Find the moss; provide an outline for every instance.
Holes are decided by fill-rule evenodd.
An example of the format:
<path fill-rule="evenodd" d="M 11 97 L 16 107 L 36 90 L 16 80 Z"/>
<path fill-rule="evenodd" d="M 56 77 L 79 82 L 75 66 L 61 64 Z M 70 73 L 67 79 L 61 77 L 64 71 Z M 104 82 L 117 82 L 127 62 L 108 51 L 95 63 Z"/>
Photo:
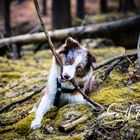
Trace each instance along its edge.
<path fill-rule="evenodd" d="M 27 93 L 22 95 L 18 97 L 16 97 L 9 99 L 2 100 L 0 103 L 1 104 L 1 108 L 5 108 L 5 107 L 13 104 L 14 103 L 15 103 L 20 100 L 24 100 L 27 96 L 28 97 L 33 94 L 33 92 L 29 92 Z"/>
<path fill-rule="evenodd" d="M 57 111 L 57 109 L 54 105 L 46 114 L 45 117 L 46 118 L 54 119 L 56 117 L 58 109 Z"/>
<path fill-rule="evenodd" d="M 44 139 L 49 140 L 45 138 L 48 137 L 46 135 L 42 133 L 40 129 L 36 130 L 35 130 L 27 136 L 27 139 L 30 140 L 46 140 Z"/>
<path fill-rule="evenodd" d="M 22 135 L 26 135 L 29 130 L 30 130 L 30 126 L 31 122 L 32 121 L 34 117 L 34 113 L 29 114 L 28 116 L 21 120 L 19 122 L 15 124 L 15 132 L 17 132 L 17 133 Z"/>
<path fill-rule="evenodd" d="M 15 131 L 20 134 L 22 135 L 26 135 L 29 130 L 30 130 L 30 126 L 31 122 L 34 118 L 34 116 L 35 118 L 34 113 L 29 114 L 27 117 L 26 117 L 17 123 L 16 123 L 15 127 Z M 51 123 L 52 119 L 55 118 L 57 111 L 55 107 L 52 107 L 50 111 L 48 112 L 47 113 L 43 118 L 42 124 L 42 128 L 45 128 L 47 124 Z"/>
<path fill-rule="evenodd" d="M 42 134 L 44 133 L 40 131 L 42 130 L 36 130 L 34 131 L 33 132 L 28 135 L 30 136 L 27 136 L 27 139 L 31 140 L 35 139 L 33 140 L 82 140 L 84 135 L 83 133 L 79 134 L 71 135 L 66 135 L 68 136 L 61 134 L 61 137 L 59 133 L 59 135 L 48 135 Z"/>
<path fill-rule="evenodd" d="M 42 126 L 40 129 L 34 131 L 30 130 L 30 124 L 34 117 L 33 113 L 25 117 L 24 114 L 24 108 L 30 109 L 30 105 L 34 104 L 38 99 L 40 95 L 39 94 L 34 96 L 29 100 L 21 104 L 17 104 L 14 106 L 10 107 L 11 112 L 3 113 L 2 112 L 0 122 L 6 123 L 7 122 L 14 124 L 9 126 L 1 127 L 0 131 L 3 135 L 5 139 L 10 137 L 14 139 L 17 135 L 17 138 L 34 139 L 39 140 L 37 139 L 55 140 L 59 139 L 63 140 L 67 139 L 76 140 L 83 139 L 83 133 L 88 122 L 95 118 L 94 114 L 91 108 L 87 105 L 70 104 L 63 107 L 58 110 L 53 106 L 48 113 L 43 117 Z M 1 77 L 0 81 L 1 83 L 0 88 L 1 92 L 6 91 L 0 95 L 1 98 L 6 100 L 0 100 L 1 107 L 5 106 L 5 105 L 17 100 L 22 99 L 27 95 L 32 94 L 31 92 L 20 96 L 21 92 L 34 86 L 42 85 L 46 83 L 47 79 L 46 75 L 48 74 L 47 70 L 49 70 L 51 63 L 51 55 L 50 51 L 40 51 L 35 54 L 28 52 L 23 56 L 21 60 L 15 61 L 0 57 L 0 73 Z M 128 79 L 128 74 L 120 74 L 116 71 L 113 71 L 108 78 L 103 84 L 98 92 L 91 95 L 92 99 L 101 104 L 106 108 L 112 103 L 116 102 L 117 104 L 112 107 L 111 110 L 112 112 L 116 107 L 123 111 L 124 111 L 132 104 L 139 104 L 140 99 L 139 92 L 140 83 L 135 83 L 131 85 L 127 85 Z M 111 57 L 125 52 L 125 48 L 119 47 L 114 49 L 114 47 L 108 47 L 110 48 L 105 48 L 91 49 L 91 51 L 97 58 L 97 62 L 100 62 L 106 59 Z M 85 122 L 77 125 L 74 130 L 66 134 L 58 132 L 58 126 L 69 122 L 73 120 L 82 116 L 83 114 L 87 114 L 90 118 Z M 119 116 L 112 115 L 101 121 L 101 123 L 106 126 L 114 126 L 129 118 L 125 115 L 120 113 Z M 138 138 L 140 137 L 139 131 L 139 122 L 135 120 L 136 113 L 132 112 L 130 119 L 134 120 L 129 122 L 124 127 L 124 129 L 117 130 L 117 135 L 122 136 L 121 133 L 127 131 L 129 128 L 129 126 L 134 127 Z M 46 125 L 54 127 L 54 133 L 45 133 Z M 106 112 L 101 115 L 107 116 Z M 14 97 L 9 95 L 13 95 L 17 93 Z M 21 106 L 21 108 L 17 107 Z M 13 110 L 13 108 L 17 108 Z M 14 87 L 12 86 L 17 85 Z"/>
<path fill-rule="evenodd" d="M 30 106 L 25 106 L 27 107 L 22 107 L 16 108 L 9 112 L 3 113 L 0 115 L 0 124 L 3 125 L 1 124 L 6 125 L 11 124 L 11 125 L 17 122 L 21 119 L 25 117 L 28 113 Z"/>
<path fill-rule="evenodd" d="M 91 116 L 91 113 L 93 113 L 91 108 L 87 105 L 79 104 L 69 104 L 61 108 L 60 109 L 55 119 L 55 125 L 56 125 L 58 126 L 73 120 L 74 119 L 81 116 L 82 115 L 86 113 L 87 115 Z"/>
<path fill-rule="evenodd" d="M 48 125 L 52 123 L 56 116 L 58 111 L 57 108 L 53 106 L 45 115 L 43 118 L 42 124 L 42 128 L 45 129 L 46 127 L 46 125 Z"/>
<path fill-rule="evenodd" d="M 120 102 L 124 103 L 123 102 L 127 103 L 128 101 L 128 103 L 131 102 L 135 102 L 139 101 L 140 97 L 139 98 L 139 93 L 137 92 L 132 91 L 134 90 L 129 90 L 129 88 L 125 87 L 116 88 L 112 86 L 107 86 L 109 87 L 102 87 L 98 93 L 93 95 L 92 94 L 92 99 L 99 103 L 103 104 L 104 105 L 109 105 L 116 102 Z"/>
<path fill-rule="evenodd" d="M 67 136 L 54 136 L 48 140 L 82 140 L 84 135 L 83 134 L 83 133 L 80 134 Z"/>
<path fill-rule="evenodd" d="M 26 106 L 18 107 L 9 112 L 4 113 L 0 114 L 0 123 L 1 125 L 5 125 L 6 123 L 6 125 L 11 124 L 11 125 L 17 122 L 27 116 L 27 115 L 29 111 L 30 109 L 31 111 L 31 105 L 24 105 Z"/>
<path fill-rule="evenodd" d="M 117 47 L 117 51 L 116 49 L 113 48 L 115 47 L 107 47 L 103 48 L 91 49 L 90 50 L 93 54 L 93 56 L 94 54 L 97 60 L 97 63 L 101 62 L 116 55 L 121 55 L 119 54 L 125 53 L 125 49 L 122 47 Z"/>
<path fill-rule="evenodd" d="M 136 139 L 139 140 L 140 138 L 140 131 L 138 130 L 137 129 L 137 134 Z"/>
<path fill-rule="evenodd" d="M 3 78 L 19 78 L 23 75 L 21 73 L 17 72 L 12 72 L 6 73 L 2 72 L 4 73 L 0 73 L 0 77 Z"/>
<path fill-rule="evenodd" d="M 0 134 L 7 132 L 8 132 L 14 129 L 16 127 L 13 125 L 8 126 L 0 127 Z"/>
<path fill-rule="evenodd" d="M 113 72 L 111 72 L 110 76 L 104 83 L 97 94 L 92 94 L 91 97 L 92 99 L 101 104 L 109 106 L 107 105 L 109 105 L 116 102 L 116 103 L 120 103 L 120 106 L 122 106 L 126 107 L 130 102 L 133 103 L 137 103 L 140 99 L 139 92 L 140 82 L 136 83 L 126 86 L 126 85 L 128 82 L 129 76 L 128 78 L 127 72 L 125 75 L 123 74 L 118 73 L 115 69 Z M 123 104 L 124 102 L 125 104 L 125 105 Z"/>
<path fill-rule="evenodd" d="M 8 140 L 19 139 L 20 138 L 21 140 L 21 136 L 17 133 L 13 131 L 9 131 L 11 132 L 8 132 L 4 134 L 1 136 L 3 140 Z"/>

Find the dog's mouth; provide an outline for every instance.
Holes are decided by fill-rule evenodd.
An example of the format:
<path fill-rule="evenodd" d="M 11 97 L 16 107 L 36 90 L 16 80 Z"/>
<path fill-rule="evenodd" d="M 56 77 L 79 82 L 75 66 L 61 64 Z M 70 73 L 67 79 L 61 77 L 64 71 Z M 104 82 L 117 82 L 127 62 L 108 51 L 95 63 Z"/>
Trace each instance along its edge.
<path fill-rule="evenodd" d="M 63 83 L 71 80 L 71 78 L 70 77 L 66 77 L 65 75 L 65 77 L 61 75 L 58 77 L 58 81 L 61 83 Z"/>
<path fill-rule="evenodd" d="M 64 77 L 60 76 L 59 75 L 58 80 L 60 83 L 63 83 L 67 81 Z"/>

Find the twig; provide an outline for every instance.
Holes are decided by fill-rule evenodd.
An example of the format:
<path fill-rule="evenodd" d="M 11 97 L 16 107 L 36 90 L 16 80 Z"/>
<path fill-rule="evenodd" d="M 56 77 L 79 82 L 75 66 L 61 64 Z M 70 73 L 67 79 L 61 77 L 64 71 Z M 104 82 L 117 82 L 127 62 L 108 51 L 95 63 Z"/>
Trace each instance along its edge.
<path fill-rule="evenodd" d="M 115 62 L 106 69 L 103 76 L 103 81 L 105 81 L 110 73 L 114 68 L 117 64 L 118 66 L 118 63 L 122 60 L 119 60 Z"/>
<path fill-rule="evenodd" d="M 78 119 L 66 124 L 59 126 L 59 128 L 58 128 L 60 132 L 65 132 L 70 130 L 76 126 L 77 125 L 86 121 L 89 117 L 90 116 L 84 115 L 82 117 L 78 118 Z"/>
<path fill-rule="evenodd" d="M 29 99 L 33 96 L 37 94 L 38 93 L 40 93 L 45 86 L 43 86 L 39 88 L 32 88 L 22 92 L 21 95 L 22 93 L 21 99 L 19 96 L 19 100 L 17 100 L 13 101 L 1 108 L 0 109 L 0 113 L 4 112 L 5 110 L 18 103 L 21 103 Z M 32 92 L 30 91 L 34 91 L 34 92 L 28 95 L 22 95 L 28 92 Z"/>
<path fill-rule="evenodd" d="M 55 51 L 55 46 L 54 46 L 50 37 L 50 35 L 49 35 L 44 23 L 43 19 L 41 15 L 41 13 L 37 0 L 34 0 L 34 2 L 37 14 L 41 25 L 42 29 L 45 34 L 46 37 L 48 41 L 49 46 L 52 52 L 56 59 L 56 62 L 57 60 L 59 64 L 62 68 L 62 64 L 61 60 Z"/>
<path fill-rule="evenodd" d="M 63 65 L 62 62 L 55 50 L 55 46 L 53 44 L 49 34 L 48 33 L 45 26 L 43 19 L 41 15 L 41 10 L 40 12 L 39 6 L 37 0 L 34 0 L 35 7 L 37 12 L 38 17 L 43 31 L 44 32 L 46 37 L 48 41 L 49 46 L 56 60 L 62 69 Z M 97 103 L 93 101 L 84 93 L 83 92 L 80 87 L 78 87 L 74 80 L 71 80 L 71 82 L 77 90 L 78 91 L 81 93 L 86 100 L 96 107 L 97 110 L 104 110 L 102 106 Z"/>
<path fill-rule="evenodd" d="M 94 70 L 96 70 L 111 63 L 117 60 L 119 60 L 123 58 L 130 57 L 137 57 L 137 52 L 133 52 L 131 53 L 127 53 L 115 56 L 111 58 L 106 60 L 94 67 Z"/>

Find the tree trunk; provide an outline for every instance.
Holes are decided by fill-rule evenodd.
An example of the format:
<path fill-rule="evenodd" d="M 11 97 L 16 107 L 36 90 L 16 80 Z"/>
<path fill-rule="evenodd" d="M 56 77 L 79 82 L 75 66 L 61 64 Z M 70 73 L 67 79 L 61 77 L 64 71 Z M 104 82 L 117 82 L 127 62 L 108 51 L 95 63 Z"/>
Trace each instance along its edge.
<path fill-rule="evenodd" d="M 70 8 L 71 10 L 70 6 L 71 8 L 70 4 L 70 0 L 53 0 L 52 3 L 52 20 L 53 28 L 56 29 L 64 28 L 72 26 L 71 25 L 71 15 Z"/>
<path fill-rule="evenodd" d="M 107 13 L 108 12 L 107 1 L 108 0 L 100 0 L 100 9 L 101 13 Z"/>
<path fill-rule="evenodd" d="M 11 24 L 10 11 L 11 0 L 4 0 L 4 24 L 6 35 L 7 36 L 12 36 Z M 20 57 L 20 46 L 17 46 L 17 44 L 12 44 L 14 43 L 10 44 L 10 48 L 12 49 L 13 53 L 13 59 L 19 59 Z"/>
<path fill-rule="evenodd" d="M 11 25 L 10 22 L 11 24 L 10 15 L 10 10 L 11 0 L 4 0 L 4 26 L 6 33 L 7 36 L 11 36 Z"/>
<path fill-rule="evenodd" d="M 46 3 L 47 5 L 47 0 L 42 0 L 42 15 L 45 16 L 47 15 L 47 6 Z"/>
<path fill-rule="evenodd" d="M 136 17 L 131 17 L 129 18 L 116 21 L 113 21 L 105 23 L 91 25 L 76 27 L 68 28 L 66 29 L 56 30 L 52 32 L 49 32 L 49 33 L 51 37 L 54 41 L 63 41 L 69 36 L 71 36 L 78 39 L 87 38 L 91 38 L 104 37 L 112 39 L 117 45 L 122 45 L 127 47 L 128 48 L 136 48 L 137 44 L 138 36 L 140 32 L 140 16 L 134 16 Z M 47 40 L 44 34 L 45 33 L 36 33 L 32 34 L 27 34 L 13 37 L 9 38 L 1 39 L 0 42 L 0 46 L 7 44 L 18 42 L 19 43 L 25 44 L 41 42 L 46 42 Z"/>
<path fill-rule="evenodd" d="M 81 18 L 79 19 L 84 19 L 85 13 L 85 6 L 84 8 L 85 1 L 83 0 L 77 0 L 77 17 Z"/>
<path fill-rule="evenodd" d="M 129 10 L 133 10 L 137 7 L 136 6 L 134 2 L 134 0 L 119 0 L 119 7 L 120 11 L 124 12 L 124 13 L 128 11 Z"/>

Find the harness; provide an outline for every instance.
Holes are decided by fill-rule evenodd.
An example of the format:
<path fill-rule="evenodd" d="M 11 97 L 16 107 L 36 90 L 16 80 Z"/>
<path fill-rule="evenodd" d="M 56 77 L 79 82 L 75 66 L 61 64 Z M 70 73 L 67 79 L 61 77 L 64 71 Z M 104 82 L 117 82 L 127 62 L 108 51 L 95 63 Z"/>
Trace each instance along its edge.
<path fill-rule="evenodd" d="M 61 94 L 64 93 L 69 93 L 67 94 L 73 93 L 78 90 L 75 89 L 77 88 L 71 89 L 62 87 L 60 82 L 59 81 L 57 77 L 57 90 L 55 98 L 54 106 L 59 107 L 59 103 Z"/>
<path fill-rule="evenodd" d="M 62 87 L 61 83 L 59 81 L 57 77 L 57 90 L 55 98 L 54 106 L 59 107 L 59 105 L 60 97 L 62 93 L 66 93 L 70 94 L 75 92 L 78 90 L 76 88 L 72 89 Z M 81 88 L 82 88 L 85 86 L 83 85 L 78 86 Z"/>

